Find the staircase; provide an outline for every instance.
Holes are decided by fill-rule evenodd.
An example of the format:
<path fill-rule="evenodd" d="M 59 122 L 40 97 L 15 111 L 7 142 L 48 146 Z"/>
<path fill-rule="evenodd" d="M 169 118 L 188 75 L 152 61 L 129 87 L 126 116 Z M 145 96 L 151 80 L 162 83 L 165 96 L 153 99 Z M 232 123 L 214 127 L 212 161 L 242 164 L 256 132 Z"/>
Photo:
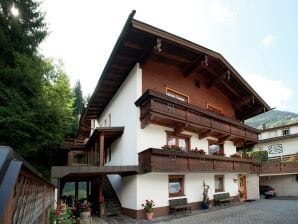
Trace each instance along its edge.
<path fill-rule="evenodd" d="M 121 205 L 116 194 L 109 181 L 107 177 L 104 178 L 103 194 L 105 201 L 106 212 L 107 216 L 116 216 L 120 214 L 121 214 Z"/>

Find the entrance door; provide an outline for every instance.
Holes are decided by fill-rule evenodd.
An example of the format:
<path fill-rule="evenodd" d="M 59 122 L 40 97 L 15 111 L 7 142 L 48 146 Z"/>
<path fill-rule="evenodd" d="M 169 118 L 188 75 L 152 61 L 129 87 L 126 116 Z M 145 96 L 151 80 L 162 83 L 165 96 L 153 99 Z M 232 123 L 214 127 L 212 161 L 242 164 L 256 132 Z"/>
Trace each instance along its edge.
<path fill-rule="evenodd" d="M 246 176 L 240 176 L 239 189 L 241 193 L 240 194 L 240 198 L 245 199 L 243 200 L 247 200 L 247 195 L 246 180 Z"/>

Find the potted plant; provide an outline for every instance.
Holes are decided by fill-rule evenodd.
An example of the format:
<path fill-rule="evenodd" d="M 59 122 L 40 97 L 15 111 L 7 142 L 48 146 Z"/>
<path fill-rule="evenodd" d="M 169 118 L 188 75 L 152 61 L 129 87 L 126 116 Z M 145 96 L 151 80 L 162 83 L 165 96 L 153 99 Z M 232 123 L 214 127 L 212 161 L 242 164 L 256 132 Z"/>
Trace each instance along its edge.
<path fill-rule="evenodd" d="M 241 158 L 241 155 L 237 153 L 230 155 L 230 157 L 235 158 Z"/>
<path fill-rule="evenodd" d="M 182 152 L 182 148 L 178 146 L 174 145 L 165 145 L 161 147 L 162 149 L 173 152 Z"/>
<path fill-rule="evenodd" d="M 50 224 L 57 224 L 61 223 L 66 224 L 73 224 L 77 223 L 76 217 L 73 214 L 70 208 L 69 209 L 64 201 L 65 200 L 60 199 L 57 205 L 57 208 L 51 210 L 49 218 Z"/>
<path fill-rule="evenodd" d="M 202 208 L 204 209 L 208 209 L 209 207 L 210 201 L 208 195 L 209 185 L 207 185 L 206 186 L 205 181 L 203 181 L 203 197 Z"/>
<path fill-rule="evenodd" d="M 205 154 L 206 154 L 205 150 L 201 149 L 199 149 L 196 147 L 193 149 L 191 149 L 191 153 L 192 152 L 204 155 Z"/>
<path fill-rule="evenodd" d="M 223 150 L 219 150 L 221 151 L 212 152 L 214 153 L 211 155 L 221 156 L 225 156 L 225 154 Z"/>
<path fill-rule="evenodd" d="M 153 208 L 155 205 L 153 200 L 146 200 L 144 204 L 141 205 L 145 208 L 144 209 L 146 214 L 146 219 L 150 221 L 151 221 L 153 217 Z"/>
<path fill-rule="evenodd" d="M 83 222 L 86 221 L 88 221 L 90 219 L 91 215 L 91 207 L 90 209 L 89 204 L 87 200 L 83 200 L 83 201 L 80 206 L 80 217 Z"/>

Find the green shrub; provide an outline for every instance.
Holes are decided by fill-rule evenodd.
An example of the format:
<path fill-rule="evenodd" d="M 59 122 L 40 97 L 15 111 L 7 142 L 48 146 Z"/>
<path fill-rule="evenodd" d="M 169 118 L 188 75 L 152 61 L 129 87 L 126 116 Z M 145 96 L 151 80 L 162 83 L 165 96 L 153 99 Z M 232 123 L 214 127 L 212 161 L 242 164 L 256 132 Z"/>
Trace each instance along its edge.
<path fill-rule="evenodd" d="M 266 151 L 253 151 L 255 152 L 251 152 L 251 156 L 258 162 L 267 162 L 268 160 L 268 152 Z"/>

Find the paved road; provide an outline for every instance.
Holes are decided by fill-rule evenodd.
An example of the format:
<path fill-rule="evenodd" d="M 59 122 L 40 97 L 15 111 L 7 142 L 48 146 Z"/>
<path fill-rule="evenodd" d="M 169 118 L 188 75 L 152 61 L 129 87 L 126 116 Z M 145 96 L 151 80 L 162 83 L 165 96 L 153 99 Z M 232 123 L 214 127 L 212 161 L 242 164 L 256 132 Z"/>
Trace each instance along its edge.
<path fill-rule="evenodd" d="M 262 200 L 248 203 L 233 207 L 210 212 L 186 217 L 159 223 L 172 224 L 185 224 L 183 223 L 192 224 L 298 224 L 298 200 Z"/>

